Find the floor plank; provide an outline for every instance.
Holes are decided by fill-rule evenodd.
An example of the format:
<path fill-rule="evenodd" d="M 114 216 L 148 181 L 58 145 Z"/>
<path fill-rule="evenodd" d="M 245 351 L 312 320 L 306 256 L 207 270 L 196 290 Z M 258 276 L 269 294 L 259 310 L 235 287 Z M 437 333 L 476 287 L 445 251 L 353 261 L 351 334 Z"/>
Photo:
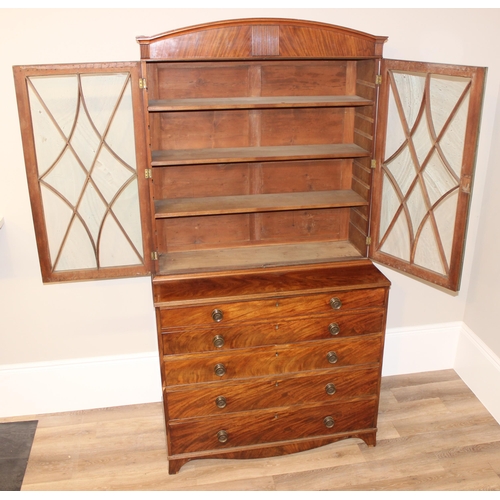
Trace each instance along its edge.
<path fill-rule="evenodd" d="M 105 490 L 136 491 L 350 491 L 421 491 L 500 490 L 500 425 L 492 417 L 453 370 L 383 378 L 382 385 L 377 446 L 369 447 L 358 439 L 351 439 L 294 455 L 251 460 L 197 460 L 187 463 L 177 475 L 168 476 L 162 407 L 161 403 L 57 414 L 26 416 L 39 421 L 22 488 L 26 491 L 58 490 L 75 491 Z M 17 419 L 0 419 L 0 421 L 13 421 Z"/>

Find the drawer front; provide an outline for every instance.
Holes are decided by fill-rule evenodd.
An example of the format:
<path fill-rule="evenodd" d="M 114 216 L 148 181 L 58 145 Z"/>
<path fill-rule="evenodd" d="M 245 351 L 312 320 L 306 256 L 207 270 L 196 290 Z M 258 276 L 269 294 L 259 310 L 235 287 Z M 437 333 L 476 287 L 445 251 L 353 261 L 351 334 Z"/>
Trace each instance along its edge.
<path fill-rule="evenodd" d="M 333 369 L 327 371 L 302 373 L 288 376 L 280 376 L 206 384 L 195 384 L 191 386 L 177 386 L 167 389 L 165 394 L 170 419 L 188 418 L 212 415 L 222 415 L 235 412 L 289 406 L 310 403 L 327 403 L 362 396 L 377 395 L 380 365 L 377 364 L 362 368 L 356 367 Z"/>
<path fill-rule="evenodd" d="M 182 420 L 169 420 L 168 427 L 172 455 L 210 450 L 221 450 L 234 447 L 308 438 L 364 429 L 375 428 L 377 403 L 375 398 L 350 402 L 298 406 L 273 410 L 260 410 L 249 412 L 230 414 L 224 416 Z"/>
<path fill-rule="evenodd" d="M 290 373 L 369 363 L 380 363 L 382 354 L 382 334 L 347 338 L 298 344 L 290 344 L 208 353 L 198 353 L 182 355 L 164 356 L 164 371 L 166 385 L 190 384 L 194 383 Z"/>
<path fill-rule="evenodd" d="M 197 327 L 163 332 L 161 338 L 164 354 L 178 354 L 194 352 L 219 351 L 236 348 L 253 347 L 263 345 L 292 343 L 304 341 L 327 339 L 375 333 L 382 333 L 384 326 L 385 309 L 372 309 L 353 312 L 333 312 L 318 316 L 294 320 L 277 320 L 273 322 L 244 323 L 235 325 L 215 325 L 210 328 Z"/>
<path fill-rule="evenodd" d="M 256 322 L 275 318 L 288 319 L 303 316 L 353 309 L 373 307 L 381 307 L 385 305 L 386 289 L 375 289 L 359 290 L 334 293 L 305 295 L 273 299 L 219 303 L 215 302 L 209 305 L 204 305 L 169 309 L 164 307 L 159 310 L 161 329 L 168 329 L 173 327 L 214 324 L 224 325 L 233 322 Z"/>

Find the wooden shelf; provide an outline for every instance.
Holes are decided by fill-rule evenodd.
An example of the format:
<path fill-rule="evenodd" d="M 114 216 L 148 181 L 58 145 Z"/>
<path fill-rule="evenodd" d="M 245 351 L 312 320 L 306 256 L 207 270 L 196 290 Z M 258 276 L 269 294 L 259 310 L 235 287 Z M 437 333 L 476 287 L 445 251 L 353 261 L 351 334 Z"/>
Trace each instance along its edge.
<path fill-rule="evenodd" d="M 373 101 L 354 95 L 338 95 L 336 96 L 300 96 L 242 97 L 220 98 L 196 98 L 184 99 L 150 100 L 148 107 L 148 111 L 152 112 L 206 110 L 249 109 L 282 108 L 307 107 L 339 107 L 368 106 L 373 105 Z"/>
<path fill-rule="evenodd" d="M 291 210 L 299 210 L 361 206 L 368 205 L 367 201 L 353 190 L 337 190 L 330 191 L 266 194 L 259 194 L 232 196 L 219 196 L 199 198 L 183 198 L 159 200 L 155 201 L 155 219 L 194 216 L 263 212 Z"/>
<path fill-rule="evenodd" d="M 181 150 L 157 150 L 152 152 L 152 167 L 178 165 L 225 163 L 293 160 L 312 159 L 327 159 L 344 158 L 365 157 L 370 156 L 370 152 L 354 144 L 320 144 L 314 145 L 270 146 L 233 148 L 216 148 Z"/>
<path fill-rule="evenodd" d="M 166 253 L 159 256 L 159 275 L 171 275 L 210 272 L 217 272 L 229 270 L 311 264 L 364 258 L 355 247 L 347 241 L 335 241 L 263 246 L 253 245 L 245 247 L 216 249 Z"/>

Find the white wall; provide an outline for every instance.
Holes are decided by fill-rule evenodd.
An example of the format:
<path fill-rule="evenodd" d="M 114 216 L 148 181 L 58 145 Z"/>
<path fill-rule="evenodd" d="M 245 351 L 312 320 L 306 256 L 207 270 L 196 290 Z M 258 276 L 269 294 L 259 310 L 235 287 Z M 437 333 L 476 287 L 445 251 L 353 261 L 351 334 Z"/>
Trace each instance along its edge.
<path fill-rule="evenodd" d="M 500 293 L 499 289 L 500 277 L 500 197 L 497 191 L 500 186 L 500 170 L 498 163 L 500 156 L 500 99 L 497 99 L 496 108 L 496 116 L 493 131 L 493 138 L 487 174 L 487 183 L 481 199 L 482 204 L 481 215 L 474 253 L 474 260 L 468 293 L 464 321 L 496 354 L 500 356 Z M 500 89 L 497 82 L 496 88 L 491 81 L 491 92 L 496 92 L 500 98 Z"/>
<path fill-rule="evenodd" d="M 434 9 L 238 9 L 111 9 L 61 10 L 3 9 L 0 13 L 0 80 L 2 84 L 0 133 L 2 148 L 0 167 L 0 217 L 4 216 L 4 225 L 0 230 L 0 367 L 7 365 L 47 363 L 118 356 L 151 355 L 157 349 L 154 319 L 149 278 L 141 278 L 81 283 L 44 285 L 41 281 L 27 187 L 12 73 L 12 65 L 29 64 L 139 60 L 139 47 L 135 40 L 137 35 L 152 35 L 180 27 L 224 19 L 248 17 L 283 17 L 308 19 L 341 25 L 389 38 L 384 50 L 385 57 L 489 67 L 468 240 L 461 291 L 454 295 L 424 284 L 392 271 L 383 269 L 393 283 L 389 309 L 388 328 L 399 334 L 431 325 L 470 321 L 470 328 L 500 357 L 500 341 L 494 325 L 499 313 L 495 311 L 497 292 L 491 268 L 498 275 L 495 243 L 498 239 L 498 222 L 494 218 L 499 211 L 500 198 L 494 191 L 500 177 L 490 153 L 492 140 L 499 137 L 499 123 L 495 120 L 499 110 L 500 62 L 498 51 L 500 44 L 500 10 Z M 404 355 L 395 349 L 385 363 L 404 364 L 398 357 Z M 467 302 L 470 289 L 471 303 Z"/>

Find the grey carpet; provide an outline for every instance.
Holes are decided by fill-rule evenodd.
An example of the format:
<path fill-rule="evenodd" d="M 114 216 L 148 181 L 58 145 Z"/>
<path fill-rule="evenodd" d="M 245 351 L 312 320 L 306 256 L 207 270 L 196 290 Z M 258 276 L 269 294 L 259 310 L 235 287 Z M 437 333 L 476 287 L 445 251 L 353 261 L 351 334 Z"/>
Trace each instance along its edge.
<path fill-rule="evenodd" d="M 21 489 L 38 421 L 34 421 L 14 422 L 0 423 L 0 491 L 20 491 Z"/>

